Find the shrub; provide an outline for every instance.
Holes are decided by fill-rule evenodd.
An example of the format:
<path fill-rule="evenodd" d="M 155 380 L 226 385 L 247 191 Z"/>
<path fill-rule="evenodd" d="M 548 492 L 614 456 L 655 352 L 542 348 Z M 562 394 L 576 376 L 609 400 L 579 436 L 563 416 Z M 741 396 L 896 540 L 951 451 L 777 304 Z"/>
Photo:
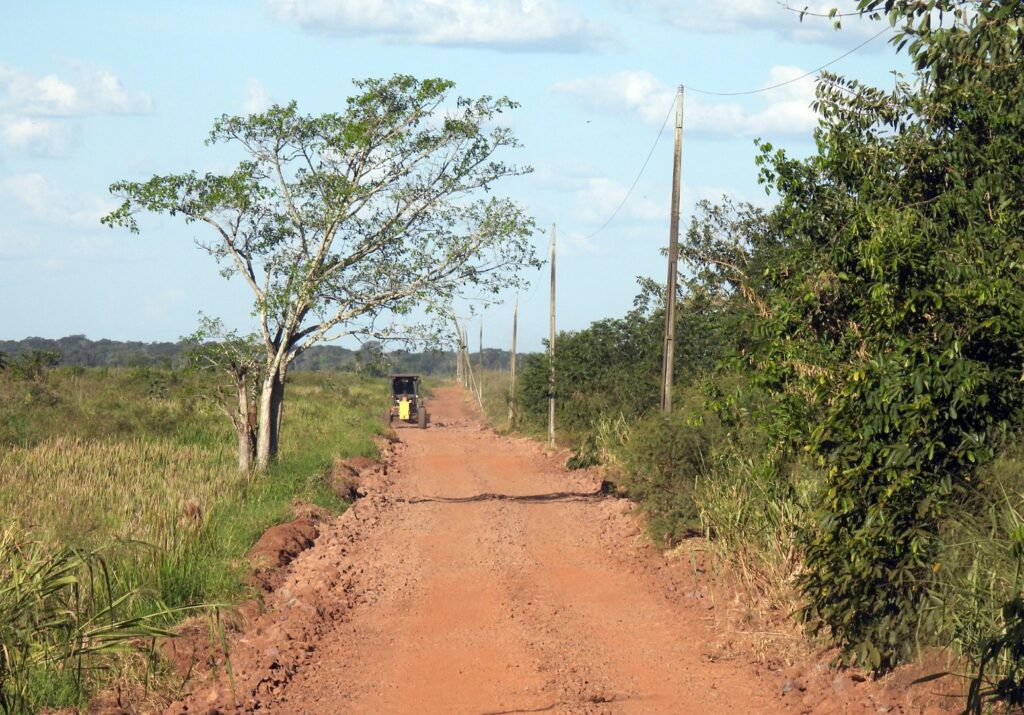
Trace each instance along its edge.
<path fill-rule="evenodd" d="M 714 415 L 700 410 L 700 394 L 692 390 L 686 394 L 683 407 L 669 414 L 658 412 L 641 419 L 631 426 L 628 437 L 619 454 L 624 486 L 631 497 L 637 500 L 649 517 L 648 528 L 654 538 L 666 544 L 671 544 L 684 537 L 701 531 L 699 511 L 695 498 L 698 483 L 708 474 L 716 444 L 724 435 L 721 423 Z"/>

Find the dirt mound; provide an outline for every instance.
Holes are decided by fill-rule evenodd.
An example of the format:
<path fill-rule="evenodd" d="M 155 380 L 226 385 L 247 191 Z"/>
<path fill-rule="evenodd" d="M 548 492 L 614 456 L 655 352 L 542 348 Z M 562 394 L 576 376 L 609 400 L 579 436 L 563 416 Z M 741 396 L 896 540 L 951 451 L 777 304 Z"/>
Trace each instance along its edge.
<path fill-rule="evenodd" d="M 246 558 L 253 567 L 252 582 L 266 592 L 272 592 L 282 583 L 286 575 L 284 568 L 289 564 L 303 551 L 312 547 L 319 534 L 319 527 L 310 518 L 299 518 L 292 521 L 274 526 L 267 530 L 247 553 Z"/>
<path fill-rule="evenodd" d="M 355 576 L 361 571 L 352 555 L 368 525 L 381 524 L 388 500 L 371 495 L 352 506 L 340 517 L 325 524 L 316 548 L 301 553 L 284 573 L 284 580 L 267 598 L 267 610 L 251 620 L 243 631 L 231 637 L 231 662 L 233 677 L 227 678 L 222 669 L 203 682 L 195 684 L 191 695 L 184 701 L 173 705 L 164 711 L 167 715 L 189 713 L 242 713 L 264 708 L 266 703 L 277 699 L 299 671 L 315 658 L 319 643 L 327 633 L 346 620 L 349 610 L 372 599 L 372 588 L 356 583 Z"/>
<path fill-rule="evenodd" d="M 337 459 L 332 466 L 328 475 L 328 480 L 332 491 L 344 499 L 351 501 L 364 497 L 372 491 L 379 491 L 383 484 L 388 471 L 386 462 L 379 461 L 366 457 L 359 456 L 346 459 Z M 382 447 L 386 446 L 389 452 L 394 443 L 390 441 L 383 441 Z"/>

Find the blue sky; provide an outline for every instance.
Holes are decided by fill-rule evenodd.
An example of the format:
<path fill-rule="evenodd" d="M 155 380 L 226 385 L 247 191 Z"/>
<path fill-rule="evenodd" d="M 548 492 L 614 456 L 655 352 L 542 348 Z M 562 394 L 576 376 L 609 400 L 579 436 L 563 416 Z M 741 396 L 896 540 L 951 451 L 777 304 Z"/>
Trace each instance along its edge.
<path fill-rule="evenodd" d="M 677 84 L 724 92 L 756 89 L 798 76 L 836 58 L 883 29 L 877 23 L 850 17 L 837 33 L 826 20 L 799 17 L 774 0 L 314 0 L 127 2 L 5 2 L 0 28 L 0 302 L 4 307 L 0 338 L 85 334 L 95 339 L 174 340 L 193 331 L 199 310 L 250 330 L 251 297 L 242 281 L 222 279 L 213 260 L 194 246 L 203 229 L 159 216 L 144 219 L 141 237 L 101 227 L 97 219 L 114 205 L 106 187 L 115 180 L 190 170 L 226 170 L 238 156 L 202 145 L 213 119 L 223 113 L 243 113 L 293 99 L 308 113 L 339 109 L 351 91 L 351 79 L 400 73 L 451 78 L 461 95 L 507 95 L 523 105 L 508 121 L 525 146 L 511 157 L 535 171 L 498 189 L 522 202 L 542 226 L 559 225 L 559 328 L 578 329 L 602 317 L 620 316 L 631 306 L 639 274 L 665 279 L 659 249 L 667 243 L 672 139 L 666 131 L 635 191 L 612 223 L 595 235 L 632 183 L 668 110 Z M 758 136 L 801 156 L 812 150 L 812 77 L 768 92 L 734 98 L 687 93 L 682 206 L 684 223 L 696 199 L 729 193 L 742 200 L 768 201 L 756 182 L 753 139 Z M 892 69 L 906 66 L 882 36 L 833 66 L 831 70 L 889 87 Z M 538 349 L 547 331 L 547 276 L 537 274 L 538 287 L 520 296 L 520 349 Z M 486 308 L 485 345 L 507 348 L 512 313 L 511 304 Z M 548 235 L 537 235 L 538 251 L 545 254 Z"/>

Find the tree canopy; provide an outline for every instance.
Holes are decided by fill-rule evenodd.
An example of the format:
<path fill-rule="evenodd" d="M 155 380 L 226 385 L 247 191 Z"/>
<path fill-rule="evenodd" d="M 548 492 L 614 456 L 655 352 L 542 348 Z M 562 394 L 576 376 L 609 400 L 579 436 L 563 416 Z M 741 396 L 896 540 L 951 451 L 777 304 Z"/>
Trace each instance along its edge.
<path fill-rule="evenodd" d="M 349 99 L 343 112 L 301 115 L 295 102 L 247 116 L 223 116 L 215 122 L 207 143 L 237 147 L 243 156 L 233 171 L 223 174 L 192 172 L 114 183 L 110 189 L 123 203 L 102 221 L 138 232 L 138 212 L 162 213 L 209 225 L 213 238 L 202 246 L 220 262 L 224 275 L 241 277 L 252 291 L 255 315 L 268 355 L 260 414 L 259 461 L 264 465 L 273 449 L 285 370 L 296 357 L 317 342 L 348 336 L 388 338 L 412 332 L 400 319 L 415 314 L 445 318 L 454 299 L 469 292 L 494 293 L 519 284 L 521 269 L 537 265 L 530 240 L 535 225 L 514 201 L 489 194 L 497 181 L 522 174 L 530 170 L 504 161 L 499 155 L 519 145 L 510 130 L 497 124 L 502 114 L 517 107 L 510 99 L 452 97 L 452 81 L 398 76 L 354 82 L 358 93 Z"/>

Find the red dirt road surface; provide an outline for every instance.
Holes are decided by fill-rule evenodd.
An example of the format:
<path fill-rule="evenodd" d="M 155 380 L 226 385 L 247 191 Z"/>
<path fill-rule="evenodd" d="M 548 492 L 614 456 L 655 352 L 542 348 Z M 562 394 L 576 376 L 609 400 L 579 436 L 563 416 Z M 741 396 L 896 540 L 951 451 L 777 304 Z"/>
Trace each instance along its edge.
<path fill-rule="evenodd" d="M 750 658 L 717 659 L 708 655 L 715 634 L 711 611 L 680 563 L 674 570 L 640 535 L 628 502 L 599 495 L 600 476 L 567 470 L 533 441 L 501 437 L 481 425 L 459 390 L 444 387 L 430 403 L 432 426 L 425 430 L 401 426 L 392 465 L 342 517 L 321 525 L 316 545 L 298 556 L 282 586 L 269 598 L 267 610 L 232 644 L 233 688 L 224 675 L 167 712 L 380 713 L 674 713 L 921 712 L 868 699 L 853 681 L 825 694 L 785 680 L 782 673 L 756 672 Z"/>

